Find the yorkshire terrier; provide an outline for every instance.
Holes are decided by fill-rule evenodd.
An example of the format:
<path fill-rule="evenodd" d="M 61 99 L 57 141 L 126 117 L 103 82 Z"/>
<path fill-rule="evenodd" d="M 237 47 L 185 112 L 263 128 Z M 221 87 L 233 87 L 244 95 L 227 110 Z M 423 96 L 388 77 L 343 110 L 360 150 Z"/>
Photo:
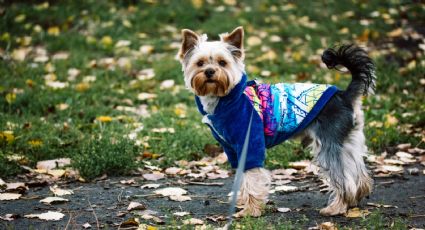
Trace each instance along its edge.
<path fill-rule="evenodd" d="M 219 41 L 207 41 L 207 35 L 199 35 L 188 29 L 181 30 L 183 39 L 178 56 L 182 65 L 185 84 L 195 95 L 195 100 L 199 110 L 203 117 L 202 121 L 209 126 L 214 137 L 222 146 L 232 167 L 237 168 L 249 122 L 252 116 L 251 134 L 249 138 L 248 149 L 243 180 L 237 205 L 242 209 L 237 216 L 260 216 L 267 200 L 272 177 L 264 167 L 265 149 L 296 136 L 303 136 L 311 140 L 310 144 L 314 154 L 314 162 L 320 167 L 320 173 L 327 183 L 331 192 L 327 207 L 320 210 L 320 214 L 328 216 L 343 214 L 350 207 L 356 206 L 361 199 L 371 193 L 373 183 L 363 159 L 367 152 L 363 130 L 364 124 L 364 117 L 362 109 L 362 96 L 372 93 L 375 87 L 375 66 L 364 50 L 353 45 L 343 45 L 336 49 L 326 49 L 322 56 L 322 60 L 330 70 L 338 65 L 346 67 L 351 73 L 352 79 L 346 90 L 341 90 L 331 85 L 298 83 L 261 84 L 254 81 L 248 81 L 244 64 L 244 50 L 243 46 L 244 32 L 243 27 L 238 27 L 233 32 L 221 34 Z"/>

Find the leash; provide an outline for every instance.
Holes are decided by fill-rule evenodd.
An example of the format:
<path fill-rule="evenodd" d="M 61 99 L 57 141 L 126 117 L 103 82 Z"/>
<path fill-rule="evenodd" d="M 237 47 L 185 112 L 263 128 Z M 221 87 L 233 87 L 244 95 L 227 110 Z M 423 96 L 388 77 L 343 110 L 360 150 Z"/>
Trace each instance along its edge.
<path fill-rule="evenodd" d="M 238 192 L 240 188 L 242 182 L 244 170 L 248 148 L 250 134 L 252 121 L 253 113 L 254 110 L 252 110 L 247 132 L 243 146 L 241 154 L 236 172 L 235 178 L 232 189 L 232 194 L 231 201 L 229 209 L 228 217 L 228 221 L 226 225 L 222 228 L 227 230 L 227 229 L 231 228 L 231 226 L 233 219 L 233 214 L 235 213 L 237 197 L 238 197 Z"/>

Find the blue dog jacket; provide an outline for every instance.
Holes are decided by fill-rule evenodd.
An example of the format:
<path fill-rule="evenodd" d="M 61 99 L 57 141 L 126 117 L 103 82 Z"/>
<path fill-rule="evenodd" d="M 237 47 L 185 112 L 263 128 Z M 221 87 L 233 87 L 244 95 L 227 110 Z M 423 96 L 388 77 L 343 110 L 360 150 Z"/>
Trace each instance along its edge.
<path fill-rule="evenodd" d="M 330 99 L 338 90 L 335 86 L 330 85 L 318 84 L 297 83 L 293 84 L 281 83 L 272 85 L 268 84 L 259 84 L 254 81 L 247 82 L 247 77 L 245 73 L 241 80 L 228 95 L 221 97 L 215 109 L 213 114 L 208 114 L 204 111 L 199 98 L 195 95 L 195 99 L 198 109 L 203 116 L 203 122 L 209 126 L 214 137 L 222 146 L 232 167 L 237 168 L 238 164 L 238 160 L 241 154 L 252 110 L 254 110 L 250 136 L 248 146 L 248 152 L 245 166 L 245 170 L 258 167 L 263 167 L 265 158 L 265 149 L 272 147 L 286 140 L 307 127 L 311 122 L 315 118 Z"/>

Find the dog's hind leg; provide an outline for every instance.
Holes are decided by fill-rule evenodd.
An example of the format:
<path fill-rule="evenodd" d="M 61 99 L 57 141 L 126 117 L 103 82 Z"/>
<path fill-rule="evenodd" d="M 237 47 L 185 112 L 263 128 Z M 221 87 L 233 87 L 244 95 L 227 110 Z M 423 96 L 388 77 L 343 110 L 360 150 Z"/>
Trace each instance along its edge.
<path fill-rule="evenodd" d="M 370 193 L 372 186 L 372 181 L 368 173 L 364 163 L 363 158 L 367 151 L 363 129 L 363 114 L 360 108 L 360 103 L 353 105 L 349 105 L 340 95 L 336 95 L 326 106 L 318 117 L 312 123 L 306 131 L 313 138 L 312 146 L 315 157 L 315 161 L 320 168 L 320 172 L 329 186 L 332 193 L 327 206 L 319 212 L 323 215 L 336 215 L 345 213 L 348 207 L 357 205 L 358 201 Z"/>

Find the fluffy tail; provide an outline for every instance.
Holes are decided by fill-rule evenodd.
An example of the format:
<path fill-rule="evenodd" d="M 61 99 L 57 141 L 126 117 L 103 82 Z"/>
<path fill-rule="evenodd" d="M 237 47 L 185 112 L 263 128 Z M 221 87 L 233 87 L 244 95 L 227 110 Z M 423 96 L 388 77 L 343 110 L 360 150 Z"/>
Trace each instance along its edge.
<path fill-rule="evenodd" d="M 375 73 L 375 66 L 371 58 L 367 55 L 366 51 L 352 44 L 348 45 L 343 45 L 336 49 L 329 48 L 323 52 L 322 57 L 322 61 L 327 65 L 328 69 L 332 69 L 339 65 L 346 67 L 352 74 L 352 78 L 351 82 L 344 93 L 348 98 L 352 98 L 353 101 L 362 95 L 366 95 L 374 93 L 375 88 L 375 82 L 376 78 Z"/>

